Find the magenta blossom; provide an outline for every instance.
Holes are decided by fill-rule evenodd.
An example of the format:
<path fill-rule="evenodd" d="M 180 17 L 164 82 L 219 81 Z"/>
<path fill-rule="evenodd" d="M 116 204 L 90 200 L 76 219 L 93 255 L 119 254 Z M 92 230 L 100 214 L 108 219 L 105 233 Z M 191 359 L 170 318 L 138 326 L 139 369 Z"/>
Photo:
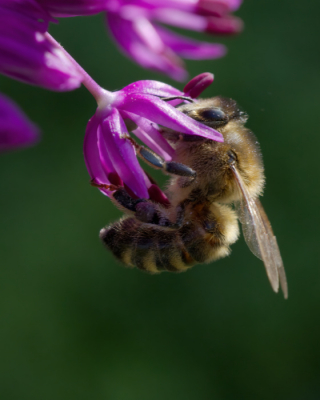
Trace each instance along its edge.
<path fill-rule="evenodd" d="M 235 34 L 242 30 L 242 21 L 230 14 L 239 8 L 242 0 L 37 0 L 52 15 L 56 17 L 65 17 L 94 14 L 103 11 L 107 11 L 106 20 L 112 35 L 122 51 L 136 62 L 145 68 L 149 68 L 164 73 L 177 80 L 184 80 L 187 75 L 182 58 L 191 59 L 211 59 L 221 57 L 227 52 L 224 45 L 193 40 L 167 29 L 163 25 L 172 25 L 184 29 L 223 35 Z"/>
<path fill-rule="evenodd" d="M 6 97 L 0 94 L 0 150 L 1 152 L 14 149 L 20 147 L 26 147 L 35 144 L 38 140 L 38 130 L 27 118 L 16 104 Z"/>
<path fill-rule="evenodd" d="M 51 90 L 62 91 L 72 90 L 80 86 L 82 77 L 77 67 L 58 46 L 50 41 L 46 34 L 49 22 L 54 20 L 45 8 L 43 8 L 37 0 L 0 0 L 0 73 L 4 74 L 18 80 L 31 84 L 38 85 Z"/>
<path fill-rule="evenodd" d="M 0 0 L 0 73 L 25 83 L 37 85 L 54 91 L 66 91 L 78 88 L 81 84 L 83 76 L 77 65 L 73 62 L 63 50 L 47 33 L 49 22 L 55 21 L 47 10 L 37 0 Z M 17 147 L 30 145 L 34 143 L 37 137 L 37 131 L 12 101 L 1 95 L 0 100 L 0 151 L 7 150 Z"/>
<path fill-rule="evenodd" d="M 51 0 L 37 0 L 41 4 L 53 15 L 57 17 L 64 17 L 85 15 L 89 15 L 98 13 L 106 10 L 107 4 L 112 2 L 112 0 Z"/>
<path fill-rule="evenodd" d="M 192 119 L 171 105 L 177 102 L 181 103 L 184 99 L 167 101 L 162 99 L 183 96 L 195 97 L 213 81 L 213 74 L 206 73 L 194 78 L 187 86 L 184 93 L 166 84 L 155 81 L 141 81 L 131 84 L 116 92 L 112 93 L 101 89 L 100 94 L 97 98 L 98 106 L 96 113 L 89 122 L 87 127 L 84 145 L 84 155 L 88 171 L 94 185 L 99 186 L 101 191 L 106 195 L 110 195 L 114 187 L 124 186 L 129 189 L 132 195 L 141 198 L 152 198 L 161 201 L 165 201 L 165 196 L 156 185 L 152 183 L 140 165 L 137 159 L 134 142 L 129 135 L 130 131 L 141 140 L 152 150 L 166 161 L 171 160 L 175 150 L 163 137 L 159 125 L 185 134 L 196 135 L 218 141 L 223 141 L 223 137 L 219 132 Z"/>
<path fill-rule="evenodd" d="M 164 73 L 177 80 L 184 80 L 187 76 L 182 59 L 180 57 L 188 59 L 209 59 L 221 57 L 227 51 L 223 45 L 197 41 L 185 37 L 163 27 L 162 24 L 172 25 L 184 29 L 217 34 L 231 34 L 238 33 L 242 28 L 242 21 L 230 14 L 240 6 L 242 0 L 115 0 L 106 1 L 107 9 L 107 21 L 110 31 L 117 43 L 124 53 L 145 68 L 149 68 Z"/>

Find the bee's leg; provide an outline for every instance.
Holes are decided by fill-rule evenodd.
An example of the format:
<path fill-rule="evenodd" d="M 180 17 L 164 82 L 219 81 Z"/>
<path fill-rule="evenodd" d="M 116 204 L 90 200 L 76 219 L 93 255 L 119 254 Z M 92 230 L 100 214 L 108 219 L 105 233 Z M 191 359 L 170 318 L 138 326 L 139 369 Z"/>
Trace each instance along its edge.
<path fill-rule="evenodd" d="M 145 199 L 135 199 L 129 195 L 125 188 L 121 187 L 116 190 L 112 195 L 113 198 L 116 202 L 118 204 L 129 211 L 136 212 L 138 204 L 143 203 L 147 203 L 149 202 Z"/>
<path fill-rule="evenodd" d="M 139 147 L 138 153 L 142 159 L 152 167 L 156 169 L 161 169 L 165 172 L 169 174 L 181 176 L 189 177 L 194 179 L 196 176 L 196 172 L 189 167 L 183 164 L 172 161 L 170 162 L 166 162 L 160 157 L 149 149 L 142 146 Z"/>
<path fill-rule="evenodd" d="M 129 195 L 125 188 L 111 184 L 98 184 L 94 182 L 94 180 L 93 179 L 90 183 L 92 186 L 105 189 L 112 191 L 113 191 L 112 196 L 112 197 L 118 205 L 130 211 L 135 212 L 137 211 L 137 205 L 140 203 L 145 202 L 147 203 L 148 201 L 144 199 L 135 199 Z"/>
<path fill-rule="evenodd" d="M 177 208 L 176 220 L 173 222 L 168 218 L 166 214 L 153 203 L 149 202 L 145 202 L 137 205 L 136 209 L 135 217 L 139 220 L 143 222 L 153 224 L 158 226 L 167 227 L 173 229 L 179 229 L 183 225 L 185 213 L 185 208 L 184 204 L 179 205 Z"/>
<path fill-rule="evenodd" d="M 135 199 L 129 195 L 125 188 L 120 188 L 112 194 L 113 199 L 115 200 L 117 204 L 126 209 L 134 213 L 135 217 L 142 222 L 150 223 L 154 223 L 155 220 L 159 219 L 157 212 L 157 208 L 155 204 L 148 200 L 144 199 Z"/>
<path fill-rule="evenodd" d="M 177 212 L 176 221 L 172 222 L 160 208 L 154 203 L 149 200 L 143 199 L 136 199 L 132 198 L 124 188 L 120 188 L 112 194 L 113 199 L 115 200 L 118 205 L 134 213 L 134 215 L 139 221 L 152 224 L 171 228 L 176 229 L 182 226 L 184 219 L 185 206 L 185 202 L 181 203 L 177 208 Z"/>
<path fill-rule="evenodd" d="M 159 156 L 155 153 L 149 149 L 136 143 L 132 138 L 128 136 L 127 138 L 133 145 L 135 147 L 138 154 L 144 161 L 152 167 L 156 169 L 160 169 L 169 174 L 187 177 L 194 179 L 196 176 L 196 172 L 189 167 L 183 164 L 175 162 L 166 162 Z"/>
<path fill-rule="evenodd" d="M 170 220 L 171 225 L 170 226 L 170 227 L 178 229 L 183 226 L 185 215 L 185 210 L 186 206 L 189 202 L 189 200 L 184 200 L 186 201 L 182 201 L 176 208 L 177 213 L 176 214 L 176 220 L 173 224 Z"/>
<path fill-rule="evenodd" d="M 124 187 L 121 187 L 110 184 L 96 184 L 93 179 L 90 184 L 95 187 L 107 189 L 113 191 L 112 198 L 118 206 L 134 213 L 135 217 L 142 222 L 158 225 L 170 227 L 174 227 L 177 225 L 171 222 L 159 209 L 156 204 L 148 200 L 139 198 L 135 199 L 128 193 Z M 181 217 L 177 215 L 177 219 L 180 221 Z"/>

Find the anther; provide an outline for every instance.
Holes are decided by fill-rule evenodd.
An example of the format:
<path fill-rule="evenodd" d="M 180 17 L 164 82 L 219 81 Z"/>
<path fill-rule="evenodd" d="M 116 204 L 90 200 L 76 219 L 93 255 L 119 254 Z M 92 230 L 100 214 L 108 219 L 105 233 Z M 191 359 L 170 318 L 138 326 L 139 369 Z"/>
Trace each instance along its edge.
<path fill-rule="evenodd" d="M 115 191 L 119 189 L 121 187 L 116 185 L 110 184 L 99 184 L 94 181 L 94 179 L 93 178 L 90 182 L 90 184 L 91 186 L 112 191 Z"/>

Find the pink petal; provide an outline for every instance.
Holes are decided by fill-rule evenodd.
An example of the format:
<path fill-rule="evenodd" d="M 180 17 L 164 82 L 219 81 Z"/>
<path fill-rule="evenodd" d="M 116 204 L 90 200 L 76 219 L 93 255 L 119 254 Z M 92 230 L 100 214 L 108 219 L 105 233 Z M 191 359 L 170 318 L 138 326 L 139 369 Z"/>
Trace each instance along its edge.
<path fill-rule="evenodd" d="M 63 17 L 83 15 L 90 15 L 98 13 L 105 10 L 107 1 L 105 0 L 38 0 L 38 2 L 48 9 L 50 12 L 56 16 Z"/>
<path fill-rule="evenodd" d="M 128 85 L 120 91 L 128 93 L 133 93 L 137 92 L 149 94 L 156 96 L 163 97 L 182 96 L 185 94 L 172 86 L 158 81 L 150 80 L 141 80 Z"/>
<path fill-rule="evenodd" d="M 110 182 L 103 167 L 101 163 L 99 150 L 98 149 L 98 129 L 100 129 L 99 125 L 101 121 L 95 114 L 89 121 L 87 125 L 86 132 L 84 140 L 84 145 L 83 149 L 86 166 L 89 173 L 90 177 L 95 183 L 100 184 L 110 184 Z M 102 193 L 110 196 L 111 191 L 104 189 L 100 189 Z"/>
<path fill-rule="evenodd" d="M 157 185 L 153 184 L 149 187 L 148 192 L 151 200 L 152 200 L 165 206 L 169 206 L 170 204 L 170 202 L 167 197 L 161 190 Z"/>
<path fill-rule="evenodd" d="M 213 74 L 209 73 L 203 73 L 199 75 L 198 75 L 188 82 L 184 88 L 184 92 L 186 96 L 190 96 L 192 98 L 197 98 L 207 87 L 211 85 L 214 79 L 214 78 Z"/>
<path fill-rule="evenodd" d="M 191 13 L 179 10 L 174 10 L 174 11 L 170 8 L 160 8 L 152 13 L 152 17 L 157 20 L 164 23 L 182 28 L 187 29 L 198 31 L 205 31 L 207 26 L 207 22 L 205 17 Z"/>
<path fill-rule="evenodd" d="M 46 33 L 51 16 L 41 7 L 37 1 L 33 0 L 16 1 L 2 0 L 0 3 L 0 72 L 15 79 L 20 80 L 26 83 L 38 85 L 51 90 L 63 91 L 72 90 L 80 86 L 83 78 L 77 67 L 66 56 L 62 50 L 48 40 Z"/>
<path fill-rule="evenodd" d="M 137 35 L 140 39 L 143 44 L 152 51 L 157 54 L 161 54 L 165 51 L 165 47 L 163 42 L 159 36 L 152 23 L 146 18 L 140 17 L 132 21 L 132 27 Z"/>
<path fill-rule="evenodd" d="M 226 53 L 226 47 L 221 44 L 213 44 L 206 42 L 202 42 L 187 38 L 181 35 L 179 35 L 159 26 L 158 25 L 157 31 L 164 43 L 180 56 L 187 59 L 209 59 L 223 57 Z"/>
<path fill-rule="evenodd" d="M 241 32 L 243 28 L 243 24 L 242 20 L 233 16 L 213 17 L 214 16 L 207 18 L 207 23 L 206 32 L 210 33 L 227 35 L 229 34 L 233 34 Z"/>
<path fill-rule="evenodd" d="M 103 140 L 99 141 L 99 147 L 104 146 L 109 159 L 115 170 L 124 183 L 140 198 L 147 198 L 149 197 L 147 189 L 144 182 L 144 173 L 137 160 L 134 148 L 130 142 L 126 137 L 128 134 L 125 124 L 117 109 L 113 109 L 111 113 L 101 124 L 101 137 Z"/>
<path fill-rule="evenodd" d="M 199 0 L 198 3 L 197 8 L 200 12 L 205 13 L 207 13 L 202 15 L 217 15 L 221 16 L 230 12 L 234 11 L 238 9 L 242 1 L 243 0 Z"/>
<path fill-rule="evenodd" d="M 147 46 L 146 41 L 141 40 L 141 38 L 135 30 L 132 21 L 124 20 L 115 13 L 107 13 L 107 20 L 110 30 L 121 50 L 144 68 L 148 68 L 165 73 L 177 80 L 184 80 L 187 74 L 184 69 L 182 60 L 177 56 L 170 49 L 165 46 L 161 52 L 156 52 L 155 49 Z"/>
<path fill-rule="evenodd" d="M 175 151 L 170 145 L 163 137 L 159 131 L 153 126 L 154 124 L 149 120 L 138 115 L 126 112 L 122 112 L 125 116 L 135 122 L 138 127 L 132 132 L 144 143 L 152 150 L 167 161 L 171 160 L 173 156 Z"/>
<path fill-rule="evenodd" d="M 172 129 L 179 132 L 193 135 L 197 135 L 221 142 L 223 141 L 223 136 L 217 131 L 194 120 L 161 99 L 145 94 L 134 93 L 129 95 L 124 95 L 122 99 L 118 99 L 118 103 L 117 107 L 122 110 L 134 113 L 152 121 L 158 124 Z"/>

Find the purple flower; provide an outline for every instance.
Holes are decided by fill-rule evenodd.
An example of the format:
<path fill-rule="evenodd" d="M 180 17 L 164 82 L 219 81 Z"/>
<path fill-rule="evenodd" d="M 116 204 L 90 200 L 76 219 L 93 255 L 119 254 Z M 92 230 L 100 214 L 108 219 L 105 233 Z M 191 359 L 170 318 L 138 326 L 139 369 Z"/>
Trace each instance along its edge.
<path fill-rule="evenodd" d="M 20 80 L 26 83 L 38 85 L 51 90 L 62 91 L 72 90 L 80 86 L 82 79 L 82 75 L 75 64 L 57 44 L 50 40 L 46 33 L 49 23 L 55 21 L 45 8 L 37 0 L 0 0 L 0 72 L 15 79 Z"/>
<path fill-rule="evenodd" d="M 27 118 L 16 104 L 5 96 L 0 94 L 0 150 L 1 152 L 14 149 L 20 147 L 24 147 L 32 145 L 36 143 L 38 139 L 38 130 Z"/>
<path fill-rule="evenodd" d="M 184 80 L 187 75 L 182 58 L 191 59 L 209 59 L 221 57 L 227 52 L 224 45 L 193 40 L 164 28 L 162 24 L 172 25 L 184 29 L 223 35 L 238 33 L 242 30 L 242 20 L 229 14 L 239 8 L 242 0 L 38 0 L 54 17 L 65 17 L 94 14 L 103 11 L 107 11 L 106 19 L 111 33 L 122 51 L 136 62 L 144 67 L 168 74 L 172 78 L 178 80 Z"/>
<path fill-rule="evenodd" d="M 241 0 L 115 0 L 106 1 L 107 11 L 107 22 L 111 33 L 123 52 L 144 67 L 165 73 L 175 80 L 184 80 L 187 74 L 181 57 L 188 59 L 209 59 L 221 57 L 225 54 L 226 50 L 222 44 L 214 44 L 193 40 L 171 31 L 163 27 L 162 23 L 196 31 L 220 34 L 233 34 L 242 30 L 242 21 L 228 13 L 236 10 L 241 5 Z"/>
<path fill-rule="evenodd" d="M 212 74 L 206 73 L 195 78 L 187 85 L 184 93 L 166 84 L 155 81 L 140 81 L 129 85 L 119 91 L 112 93 L 102 90 L 99 98 L 97 111 L 88 123 L 84 145 L 84 155 L 88 171 L 94 185 L 107 185 L 99 188 L 104 194 L 109 195 L 115 187 L 123 186 L 127 188 L 132 195 L 141 198 L 150 198 L 163 202 L 167 201 L 165 196 L 157 186 L 151 182 L 137 160 L 134 141 L 129 137 L 129 130 L 153 151 L 167 161 L 171 160 L 175 150 L 163 137 L 159 125 L 185 134 L 196 135 L 218 141 L 223 141 L 222 134 L 192 119 L 175 108 L 172 104 L 180 103 L 184 100 L 177 100 L 165 101 L 161 98 L 169 98 L 189 95 L 191 101 L 195 94 L 199 95 L 213 80 Z"/>
<path fill-rule="evenodd" d="M 214 79 L 213 74 L 209 73 L 203 73 L 191 79 L 185 86 L 184 89 L 184 93 L 185 95 L 190 97 L 193 99 L 198 97 L 207 87 L 211 85 Z"/>
<path fill-rule="evenodd" d="M 64 17 L 84 15 L 89 15 L 98 13 L 105 10 L 107 2 L 111 3 L 111 1 L 105 0 L 37 0 L 41 4 L 55 16 Z"/>

